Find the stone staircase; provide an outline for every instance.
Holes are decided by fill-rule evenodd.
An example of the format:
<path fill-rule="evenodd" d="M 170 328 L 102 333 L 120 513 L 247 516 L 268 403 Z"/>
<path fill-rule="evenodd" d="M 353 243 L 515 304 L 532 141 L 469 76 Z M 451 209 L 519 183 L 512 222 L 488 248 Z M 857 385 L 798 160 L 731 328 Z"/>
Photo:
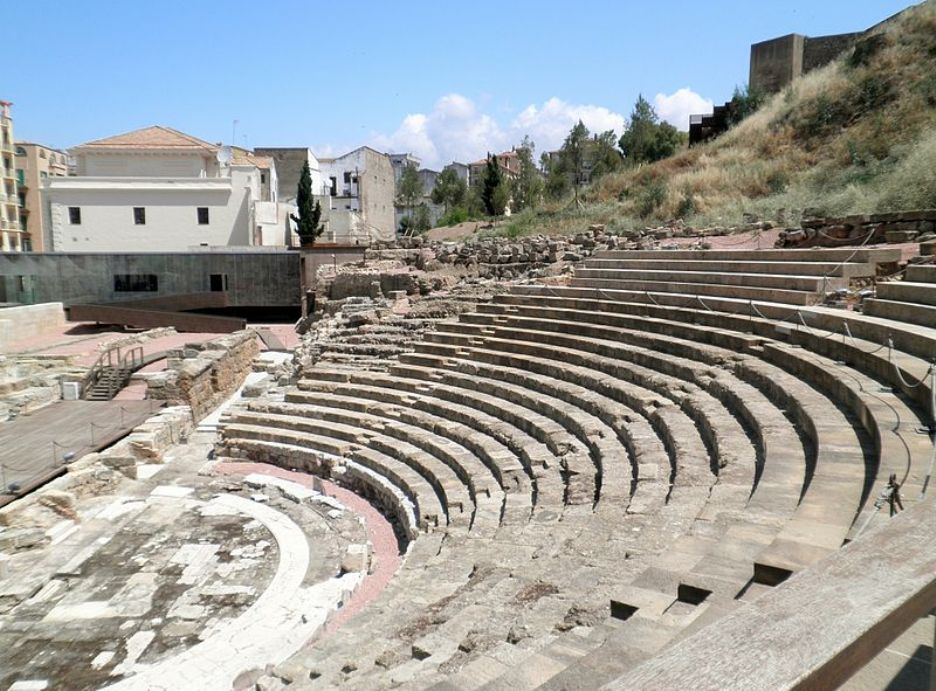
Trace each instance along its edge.
<path fill-rule="evenodd" d="M 866 300 L 864 312 L 870 315 L 895 318 L 901 321 L 936 328 L 936 264 L 908 266 L 903 281 L 886 282 L 878 284 L 875 298 Z"/>
<path fill-rule="evenodd" d="M 445 689 L 594 688 L 618 677 L 707 625 L 763 597 L 885 520 L 874 505 L 892 472 L 902 481 L 905 504 L 914 504 L 925 486 L 934 440 L 920 430 L 931 423 L 929 357 L 936 347 L 936 330 L 915 324 L 883 299 L 871 315 L 810 305 L 825 287 L 874 277 L 880 264 L 897 261 L 892 249 L 740 252 L 599 252 L 581 268 L 570 286 L 520 286 L 437 328 L 378 372 L 332 363 L 309 368 L 283 401 L 256 400 L 231 408 L 223 421 L 218 456 L 267 462 L 322 475 L 371 499 L 394 523 L 405 562 L 398 575 L 370 607 L 291 661 L 308 671 L 313 687 L 382 688 L 396 686 Z M 751 289 L 773 296 L 753 302 Z M 786 304 L 787 292 L 802 294 Z"/>

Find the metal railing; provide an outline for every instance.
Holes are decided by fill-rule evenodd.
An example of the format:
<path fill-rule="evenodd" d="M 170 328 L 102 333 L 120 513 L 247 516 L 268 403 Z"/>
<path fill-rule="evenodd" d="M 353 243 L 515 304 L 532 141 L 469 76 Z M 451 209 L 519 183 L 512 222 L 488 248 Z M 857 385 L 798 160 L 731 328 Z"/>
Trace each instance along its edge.
<path fill-rule="evenodd" d="M 84 399 L 103 379 L 107 385 L 107 397 L 109 401 L 122 388 L 125 378 L 131 373 L 143 365 L 144 357 L 142 346 L 135 346 L 123 351 L 119 345 L 103 351 L 83 379 L 81 385 L 81 395 Z"/>

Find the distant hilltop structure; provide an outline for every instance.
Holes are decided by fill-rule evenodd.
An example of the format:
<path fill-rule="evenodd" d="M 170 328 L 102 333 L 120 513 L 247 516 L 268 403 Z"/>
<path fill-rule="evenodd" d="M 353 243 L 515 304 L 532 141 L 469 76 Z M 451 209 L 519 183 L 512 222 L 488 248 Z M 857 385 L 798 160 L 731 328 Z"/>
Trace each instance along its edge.
<path fill-rule="evenodd" d="M 794 33 L 751 44 L 748 85 L 751 92 L 767 95 L 777 93 L 797 78 L 826 65 L 875 29 L 897 17 L 904 11 L 893 15 L 863 31 L 814 37 Z M 690 114 L 689 145 L 702 142 L 717 136 L 727 130 L 731 121 L 731 105 L 730 102 L 715 107 L 712 114 Z"/>
<path fill-rule="evenodd" d="M 772 94 L 780 91 L 795 79 L 834 60 L 839 54 L 852 47 L 857 40 L 868 32 L 854 32 L 812 38 L 799 34 L 791 34 L 753 44 L 750 51 L 749 87 L 751 91 L 766 94 Z"/>

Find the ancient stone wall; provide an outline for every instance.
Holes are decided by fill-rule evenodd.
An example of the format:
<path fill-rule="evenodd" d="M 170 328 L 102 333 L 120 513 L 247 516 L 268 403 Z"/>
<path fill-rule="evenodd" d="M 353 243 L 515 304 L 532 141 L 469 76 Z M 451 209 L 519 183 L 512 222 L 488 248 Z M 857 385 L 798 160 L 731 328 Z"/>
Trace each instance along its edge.
<path fill-rule="evenodd" d="M 148 389 L 147 394 L 148 398 L 168 401 L 175 405 L 187 405 L 191 407 L 194 420 L 200 420 L 235 391 L 242 383 L 251 369 L 252 360 L 260 351 L 255 331 L 247 330 L 233 333 L 201 344 L 190 344 L 170 355 L 167 370 L 147 379 Z"/>
<path fill-rule="evenodd" d="M 784 230 L 777 241 L 777 247 L 841 246 L 862 243 L 868 244 L 916 242 L 925 243 L 936 240 L 936 209 L 864 215 L 856 215 L 841 217 L 807 217 L 802 220 L 801 228 Z"/>

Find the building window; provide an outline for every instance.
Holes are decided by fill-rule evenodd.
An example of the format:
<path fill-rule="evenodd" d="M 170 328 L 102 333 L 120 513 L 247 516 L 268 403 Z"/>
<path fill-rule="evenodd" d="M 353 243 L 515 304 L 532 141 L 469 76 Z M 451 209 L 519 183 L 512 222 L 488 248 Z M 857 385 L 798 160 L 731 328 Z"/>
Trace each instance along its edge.
<path fill-rule="evenodd" d="M 330 183 L 330 196 L 337 196 L 337 179 L 334 175 L 329 177 Z"/>
<path fill-rule="evenodd" d="M 228 274 L 210 274 L 210 292 L 226 292 L 228 289 Z"/>
<path fill-rule="evenodd" d="M 158 276 L 151 274 L 119 274 L 114 276 L 114 292 L 158 292 Z"/>
<path fill-rule="evenodd" d="M 209 211 L 208 207 L 197 207 L 197 221 L 199 225 L 209 225 Z"/>
<path fill-rule="evenodd" d="M 24 148 L 18 145 L 15 149 L 15 155 L 20 156 L 25 156 L 26 152 Z"/>
<path fill-rule="evenodd" d="M 46 151 L 42 149 L 40 149 L 39 153 L 39 157 L 43 159 L 46 159 L 47 157 Z"/>
<path fill-rule="evenodd" d="M 351 182 L 351 175 L 350 171 L 345 171 L 343 174 L 344 183 L 346 184 L 350 184 Z"/>
<path fill-rule="evenodd" d="M 145 207 L 133 207 L 133 213 L 134 223 L 137 225 L 145 225 L 146 221 L 145 214 Z"/>
<path fill-rule="evenodd" d="M 81 211 L 80 207 L 68 207 L 69 220 L 70 224 L 75 225 L 81 225 Z"/>
<path fill-rule="evenodd" d="M 260 176 L 260 180 L 261 184 L 265 184 L 266 182 L 266 174 L 261 172 Z"/>

